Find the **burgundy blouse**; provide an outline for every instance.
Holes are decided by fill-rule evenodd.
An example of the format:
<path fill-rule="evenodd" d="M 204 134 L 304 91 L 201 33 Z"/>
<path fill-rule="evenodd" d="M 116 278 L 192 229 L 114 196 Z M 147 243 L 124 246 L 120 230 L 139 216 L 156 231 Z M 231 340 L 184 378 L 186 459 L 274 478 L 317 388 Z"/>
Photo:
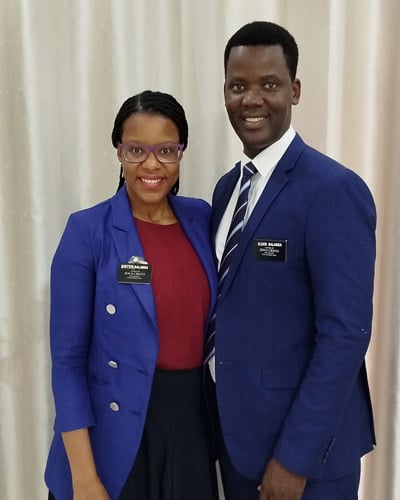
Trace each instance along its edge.
<path fill-rule="evenodd" d="M 155 224 L 135 219 L 136 224 L 144 252 L 144 257 L 152 266 L 152 286 L 155 300 L 159 337 L 159 353 L 157 363 L 157 368 L 174 370 L 195 368 L 201 366 L 203 358 L 204 334 L 204 328 L 209 308 L 210 298 L 209 284 L 204 268 L 194 249 L 182 229 L 179 223 L 168 225 Z"/>

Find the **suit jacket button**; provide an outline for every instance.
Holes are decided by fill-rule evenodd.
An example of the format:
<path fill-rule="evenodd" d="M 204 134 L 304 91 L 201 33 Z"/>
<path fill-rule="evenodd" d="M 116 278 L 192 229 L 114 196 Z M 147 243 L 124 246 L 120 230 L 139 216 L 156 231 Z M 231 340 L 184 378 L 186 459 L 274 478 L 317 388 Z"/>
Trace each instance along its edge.
<path fill-rule="evenodd" d="M 118 363 L 115 361 L 112 360 L 108 361 L 108 366 L 115 369 L 116 368 L 118 368 Z"/>
<path fill-rule="evenodd" d="M 106 306 L 106 310 L 108 314 L 112 315 L 115 314 L 116 310 L 115 306 L 112 304 L 107 304 Z"/>
<path fill-rule="evenodd" d="M 109 405 L 109 407 L 112 411 L 117 412 L 118 412 L 120 408 L 119 407 L 118 403 L 114 402 L 111 402 Z"/>

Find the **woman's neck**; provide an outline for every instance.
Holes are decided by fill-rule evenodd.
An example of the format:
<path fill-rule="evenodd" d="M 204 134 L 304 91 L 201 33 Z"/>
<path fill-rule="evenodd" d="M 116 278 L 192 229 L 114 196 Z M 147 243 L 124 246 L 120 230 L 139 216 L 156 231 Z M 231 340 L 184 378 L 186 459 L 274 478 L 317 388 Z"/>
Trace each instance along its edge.
<path fill-rule="evenodd" d="M 136 207 L 132 206 L 132 210 L 133 216 L 137 219 L 144 221 L 162 225 L 167 225 L 172 224 L 177 222 L 177 219 L 172 209 L 168 203 L 166 206 L 160 207 Z"/>

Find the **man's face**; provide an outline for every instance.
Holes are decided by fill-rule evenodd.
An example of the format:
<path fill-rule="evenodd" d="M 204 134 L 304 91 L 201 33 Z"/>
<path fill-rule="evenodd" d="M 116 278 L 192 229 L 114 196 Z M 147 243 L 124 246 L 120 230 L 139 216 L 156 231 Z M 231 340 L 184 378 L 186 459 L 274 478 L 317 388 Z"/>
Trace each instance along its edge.
<path fill-rule="evenodd" d="M 232 48 L 227 63 L 224 88 L 225 104 L 230 121 L 236 133 L 243 143 L 244 153 L 252 159 L 263 150 L 280 139 L 290 126 L 292 105 L 299 103 L 300 91 L 300 83 L 298 79 L 292 82 L 282 48 L 278 45 L 269 46 L 261 45 L 254 46 L 240 46 Z"/>

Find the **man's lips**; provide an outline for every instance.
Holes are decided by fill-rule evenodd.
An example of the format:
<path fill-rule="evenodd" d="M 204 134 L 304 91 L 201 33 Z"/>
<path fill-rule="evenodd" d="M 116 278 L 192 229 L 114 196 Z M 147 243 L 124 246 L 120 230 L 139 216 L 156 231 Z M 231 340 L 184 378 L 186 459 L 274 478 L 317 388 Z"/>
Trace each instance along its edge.
<path fill-rule="evenodd" d="M 244 121 L 248 123 L 257 123 L 262 121 L 266 119 L 266 117 L 264 116 L 258 116 L 256 117 L 244 117 Z"/>
<path fill-rule="evenodd" d="M 242 116 L 242 121 L 245 127 L 251 129 L 257 129 L 264 125 L 267 119 L 267 116 L 263 115 L 261 115 L 256 116 Z"/>

